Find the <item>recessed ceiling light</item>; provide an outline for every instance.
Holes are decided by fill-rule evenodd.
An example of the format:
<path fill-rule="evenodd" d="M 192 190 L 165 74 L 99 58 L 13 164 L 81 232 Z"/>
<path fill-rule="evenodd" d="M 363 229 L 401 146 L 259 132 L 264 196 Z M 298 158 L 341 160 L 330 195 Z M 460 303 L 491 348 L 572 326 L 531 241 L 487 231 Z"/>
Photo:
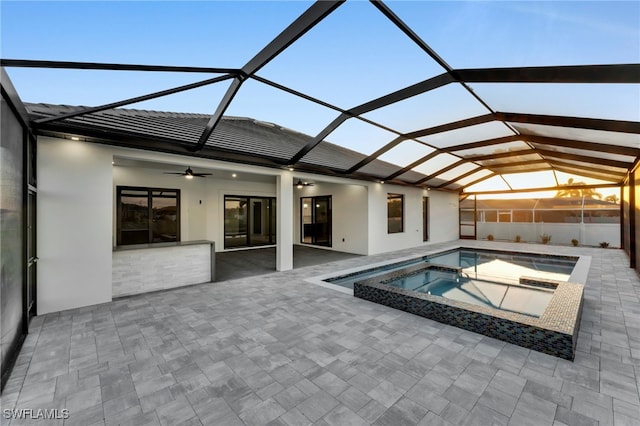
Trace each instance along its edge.
<path fill-rule="evenodd" d="M 384 181 L 382 180 L 378 183 L 383 184 L 384 184 Z"/>
<path fill-rule="evenodd" d="M 293 167 L 289 167 L 288 170 L 290 171 L 294 171 L 294 168 Z"/>
<path fill-rule="evenodd" d="M 234 172 L 232 175 L 233 178 L 236 178 L 237 176 L 236 172 L 235 174 Z"/>
<path fill-rule="evenodd" d="M 78 141 L 80 140 L 80 138 L 76 136 L 72 136 L 71 139 L 71 140 Z"/>

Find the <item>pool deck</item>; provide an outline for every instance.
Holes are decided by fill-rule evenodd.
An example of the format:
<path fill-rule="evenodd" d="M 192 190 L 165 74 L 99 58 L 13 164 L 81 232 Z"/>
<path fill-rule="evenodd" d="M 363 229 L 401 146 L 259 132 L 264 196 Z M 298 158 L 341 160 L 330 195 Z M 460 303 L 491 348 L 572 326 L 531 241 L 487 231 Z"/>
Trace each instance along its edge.
<path fill-rule="evenodd" d="M 462 246 L 591 256 L 575 362 L 567 361 L 360 299 L 307 282 L 307 278 L 448 247 L 452 242 L 255 276 L 131 297 L 105 304 L 36 317 L 1 401 L 2 409 L 69 409 L 69 420 L 23 422 L 2 418 L 2 424 L 169 425 L 389 425 L 639 425 L 640 415 L 640 280 L 622 250 L 463 240 Z"/>

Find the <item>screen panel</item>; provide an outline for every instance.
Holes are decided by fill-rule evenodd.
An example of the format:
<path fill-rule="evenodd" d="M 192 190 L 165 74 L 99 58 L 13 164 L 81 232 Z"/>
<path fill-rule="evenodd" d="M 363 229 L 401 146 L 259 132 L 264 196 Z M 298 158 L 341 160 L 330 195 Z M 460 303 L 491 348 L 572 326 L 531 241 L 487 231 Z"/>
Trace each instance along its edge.
<path fill-rule="evenodd" d="M 454 68 L 464 68 L 534 66 L 553 64 L 582 65 L 610 63 L 636 63 L 640 61 L 640 30 L 637 23 L 640 7 L 636 2 L 527 2 L 393 2 L 388 6 Z M 576 49 L 576 46 L 591 46 L 584 49 Z"/>
<path fill-rule="evenodd" d="M 586 129 L 563 127 L 524 123 L 510 123 L 515 129 L 524 134 L 589 142 L 594 142 L 612 145 L 618 145 L 640 149 L 640 135 L 636 134 Z"/>
<path fill-rule="evenodd" d="M 632 84 L 586 84 L 564 83 L 474 83 L 469 84 L 477 94 L 496 110 L 530 114 L 553 115 L 562 116 L 637 121 L 640 116 L 640 86 Z"/>
<path fill-rule="evenodd" d="M 379 159 L 399 166 L 404 167 L 415 161 L 416 159 L 421 158 L 435 151 L 436 150 L 425 145 L 414 141 L 408 140 L 409 141 L 404 141 L 379 157 Z"/>
<path fill-rule="evenodd" d="M 478 192 L 499 191 L 508 190 L 510 189 L 504 179 L 500 176 L 494 176 L 487 179 L 465 188 L 465 192 Z"/>
<path fill-rule="evenodd" d="M 405 133 L 463 119 L 486 114 L 487 110 L 466 90 L 459 83 L 452 83 L 443 87 L 421 94 L 373 111 L 363 115 L 367 118 Z"/>
<path fill-rule="evenodd" d="M 259 75 L 304 93 L 324 100 L 344 109 L 349 109 L 430 77 L 441 74 L 444 70 L 401 32 L 373 6 L 365 2 L 348 2 L 343 4 L 259 71 Z"/>
<path fill-rule="evenodd" d="M 503 174 L 502 176 L 508 183 L 510 187 L 517 190 L 521 189 L 534 188 L 539 187 L 537 188 L 555 187 L 557 183 L 554 175 L 552 171 L 538 171 L 536 172 L 508 174 Z"/>
<path fill-rule="evenodd" d="M 503 123 L 497 122 L 490 122 L 479 124 L 458 129 L 417 138 L 418 140 L 440 148 L 448 147 L 461 144 L 481 141 L 489 139 L 507 136 L 512 136 L 513 132 L 506 127 Z"/>
<path fill-rule="evenodd" d="M 530 149 L 530 146 L 524 142 L 520 141 L 514 141 L 512 142 L 503 143 L 499 144 L 491 145 L 469 149 L 455 151 L 455 154 L 465 158 L 470 157 L 476 156 L 487 155 L 512 151 L 520 151 Z"/>

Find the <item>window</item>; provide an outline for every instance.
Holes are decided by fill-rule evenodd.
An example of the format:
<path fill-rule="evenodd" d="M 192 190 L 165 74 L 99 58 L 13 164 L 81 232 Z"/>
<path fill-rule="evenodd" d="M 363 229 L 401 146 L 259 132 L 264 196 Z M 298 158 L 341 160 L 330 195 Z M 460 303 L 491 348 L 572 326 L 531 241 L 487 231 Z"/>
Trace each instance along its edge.
<path fill-rule="evenodd" d="M 387 197 L 388 223 L 388 233 L 400 233 L 404 231 L 403 217 L 404 207 L 404 195 L 400 194 L 388 194 Z"/>
<path fill-rule="evenodd" d="M 176 189 L 166 189 L 131 187 L 119 187 L 117 189 L 117 245 L 123 245 L 180 241 L 180 191 Z"/>

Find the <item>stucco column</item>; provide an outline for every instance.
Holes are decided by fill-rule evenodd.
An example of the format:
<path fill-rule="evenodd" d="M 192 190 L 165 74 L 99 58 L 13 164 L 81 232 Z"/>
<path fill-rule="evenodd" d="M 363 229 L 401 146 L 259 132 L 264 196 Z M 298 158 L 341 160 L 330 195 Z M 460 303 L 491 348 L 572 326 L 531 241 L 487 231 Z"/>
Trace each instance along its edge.
<path fill-rule="evenodd" d="M 277 232 L 276 263 L 276 268 L 279 272 L 293 269 L 293 176 L 291 172 L 287 171 L 283 171 L 276 179 L 277 199 L 277 222 L 276 226 Z"/>

